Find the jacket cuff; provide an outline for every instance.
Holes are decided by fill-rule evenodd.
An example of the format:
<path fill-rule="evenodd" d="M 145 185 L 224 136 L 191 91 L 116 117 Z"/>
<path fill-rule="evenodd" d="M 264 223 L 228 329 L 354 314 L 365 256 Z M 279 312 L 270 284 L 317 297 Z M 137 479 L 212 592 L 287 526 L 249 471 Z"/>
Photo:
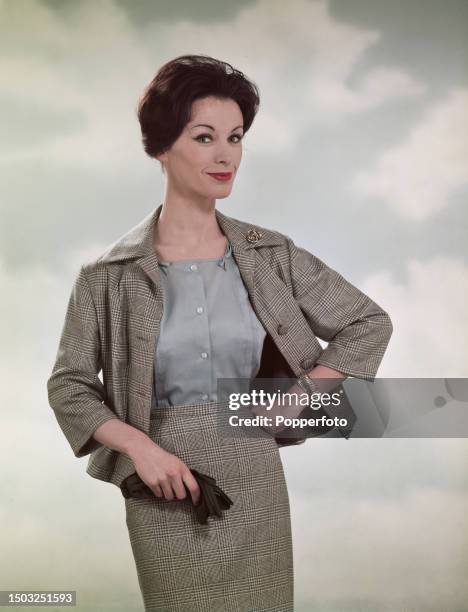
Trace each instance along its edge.
<path fill-rule="evenodd" d="M 384 353 L 384 349 L 380 354 L 375 352 L 371 354 L 356 355 L 355 351 L 348 353 L 344 350 L 342 346 L 337 346 L 332 342 L 323 351 L 315 363 L 323 365 L 342 373 L 346 376 L 350 376 L 372 381 L 374 380 Z"/>
<path fill-rule="evenodd" d="M 316 393 L 320 393 L 320 391 L 316 382 L 316 381 L 311 378 L 305 373 L 298 377 L 296 382 L 304 391 L 306 393 L 310 396 Z"/>
<path fill-rule="evenodd" d="M 67 400 L 68 391 L 60 387 L 56 389 L 49 388 L 49 401 L 55 413 L 56 419 L 74 454 L 78 458 L 84 457 L 99 448 L 103 445 L 93 438 L 93 434 L 100 425 L 109 420 L 119 418 L 106 404 L 95 398 L 86 397 L 82 394 Z"/>

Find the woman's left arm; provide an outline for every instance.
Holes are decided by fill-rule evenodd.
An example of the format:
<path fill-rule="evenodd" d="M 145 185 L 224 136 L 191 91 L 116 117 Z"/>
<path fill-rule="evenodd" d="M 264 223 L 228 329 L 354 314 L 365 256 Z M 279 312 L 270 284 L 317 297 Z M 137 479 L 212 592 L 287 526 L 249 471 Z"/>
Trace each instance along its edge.
<path fill-rule="evenodd" d="M 327 378 L 331 376 L 353 376 L 367 380 L 374 380 L 393 331 L 393 325 L 387 312 L 369 297 L 314 255 L 301 247 L 296 246 L 292 240 L 288 238 L 292 292 L 315 335 L 329 343 L 316 361 L 316 366 L 309 374 L 314 378 Z M 325 366 L 327 370 L 317 370 L 318 366 Z"/>
<path fill-rule="evenodd" d="M 316 336 L 328 342 L 327 346 L 322 352 L 311 370 L 302 374 L 287 392 L 292 395 L 279 405 L 275 405 L 268 413 L 272 417 L 277 414 L 294 418 L 303 411 L 303 404 L 298 404 L 296 399 L 304 393 L 328 393 L 349 376 L 370 380 L 374 379 L 392 334 L 393 326 L 389 316 L 385 310 L 336 271 L 310 252 L 298 246 L 288 237 L 290 273 L 293 294 L 312 330 Z M 266 429 L 274 433 L 280 432 L 285 426 L 275 426 Z M 266 414 L 263 409 L 256 408 L 254 414 Z"/>

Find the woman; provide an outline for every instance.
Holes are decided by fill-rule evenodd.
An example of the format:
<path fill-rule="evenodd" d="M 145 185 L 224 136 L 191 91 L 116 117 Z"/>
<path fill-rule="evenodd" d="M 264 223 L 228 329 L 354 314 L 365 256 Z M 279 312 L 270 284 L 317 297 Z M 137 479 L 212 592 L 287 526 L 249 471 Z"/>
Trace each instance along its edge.
<path fill-rule="evenodd" d="M 259 101 L 257 87 L 230 65 L 206 56 L 181 56 L 163 66 L 146 90 L 137 109 L 146 153 L 159 161 L 167 180 L 164 203 L 107 249 L 98 259 L 82 266 L 71 295 L 54 370 L 48 382 L 49 402 L 77 458 L 90 454 L 87 472 L 92 476 L 119 486 L 124 478 L 135 471 L 154 494 L 152 499 L 125 498 L 127 525 L 146 611 L 293 611 L 293 562 L 289 498 L 278 448 L 280 440 L 270 435 L 221 437 L 217 418 L 226 405 L 218 395 L 218 379 L 298 378 L 289 390 L 298 393 L 330 390 L 349 375 L 369 379 L 374 378 L 393 329 L 388 314 L 335 271 L 281 233 L 225 216 L 215 208 L 217 199 L 229 196 L 241 160 L 243 139 L 257 112 Z M 211 475 L 234 503 L 222 517 L 211 517 L 205 526 L 194 520 L 200 491 L 192 469 Z M 285 413 L 297 415 L 303 408 L 292 404 Z M 324 351 L 316 335 L 330 342 Z M 97 377 L 102 368 L 104 383 Z"/>

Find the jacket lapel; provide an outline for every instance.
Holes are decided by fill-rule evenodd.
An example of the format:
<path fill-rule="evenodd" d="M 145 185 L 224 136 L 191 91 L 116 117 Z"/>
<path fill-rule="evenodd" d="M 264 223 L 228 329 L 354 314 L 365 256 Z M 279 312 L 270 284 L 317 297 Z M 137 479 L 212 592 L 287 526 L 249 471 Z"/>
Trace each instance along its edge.
<path fill-rule="evenodd" d="M 152 292 L 156 300 L 161 298 L 161 284 L 158 258 L 153 247 L 154 229 L 162 209 L 162 203 L 131 230 L 111 246 L 100 258 L 102 262 L 134 261 L 143 271 L 151 282 Z M 251 297 L 255 298 L 255 286 L 256 280 L 264 275 L 268 267 L 256 253 L 257 247 L 281 245 L 282 241 L 275 233 L 263 228 L 257 241 L 249 242 L 246 236 L 253 226 L 247 223 L 227 216 L 215 209 L 216 219 L 222 231 L 231 243 L 233 254 L 246 287 Z"/>
<path fill-rule="evenodd" d="M 132 424 L 144 430 L 148 430 L 153 389 L 154 349 L 159 333 L 164 303 L 158 258 L 154 249 L 154 228 L 162 209 L 162 203 L 137 225 L 109 247 L 99 259 L 105 263 L 126 263 L 119 285 L 119 298 L 126 312 L 129 359 L 129 394 L 128 417 Z M 227 216 L 215 209 L 217 221 L 222 231 L 231 243 L 232 252 L 258 318 L 270 333 L 277 331 L 274 310 L 283 299 L 281 308 L 284 308 L 286 298 L 292 299 L 291 294 L 285 295 L 286 286 L 257 252 L 258 247 L 284 244 L 281 238 L 271 231 L 261 227 L 253 242 L 248 240 L 248 232 L 257 232 L 251 224 Z"/>

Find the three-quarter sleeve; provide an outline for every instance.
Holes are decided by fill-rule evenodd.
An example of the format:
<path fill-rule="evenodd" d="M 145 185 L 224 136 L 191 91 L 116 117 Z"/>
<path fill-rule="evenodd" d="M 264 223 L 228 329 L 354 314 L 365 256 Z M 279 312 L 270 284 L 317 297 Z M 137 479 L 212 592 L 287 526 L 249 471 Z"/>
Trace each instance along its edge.
<path fill-rule="evenodd" d="M 392 322 L 387 312 L 369 297 L 348 281 L 340 274 L 317 257 L 303 248 L 299 247 L 288 237 L 291 266 L 291 277 L 294 296 L 316 336 L 329 343 L 315 363 L 330 367 L 346 375 L 371 380 L 375 377 L 393 331 Z"/>
<path fill-rule="evenodd" d="M 99 331 L 95 307 L 84 269 L 82 265 L 74 284 L 69 300 L 55 363 L 50 377 L 47 382 L 48 399 L 59 425 L 67 439 L 76 457 L 82 457 L 94 451 L 102 445 L 92 437 L 96 429 L 103 423 L 112 418 L 117 418 L 116 414 L 105 404 L 105 389 L 98 376 L 101 369 L 101 360 Z"/>

